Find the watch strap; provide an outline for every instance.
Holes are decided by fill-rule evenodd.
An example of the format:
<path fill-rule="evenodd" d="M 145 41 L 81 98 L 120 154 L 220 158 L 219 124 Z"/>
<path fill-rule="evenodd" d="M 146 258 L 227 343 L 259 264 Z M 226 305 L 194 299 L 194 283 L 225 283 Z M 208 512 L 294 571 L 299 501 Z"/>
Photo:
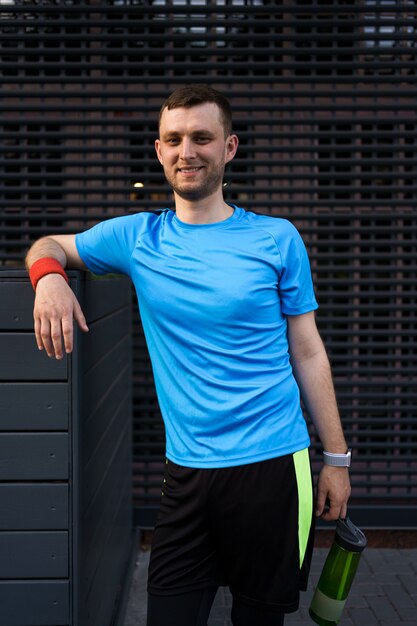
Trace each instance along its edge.
<path fill-rule="evenodd" d="M 323 453 L 323 459 L 325 464 L 336 467 L 350 467 L 351 463 L 351 449 L 348 449 L 346 453 L 332 453 L 325 451 Z"/>

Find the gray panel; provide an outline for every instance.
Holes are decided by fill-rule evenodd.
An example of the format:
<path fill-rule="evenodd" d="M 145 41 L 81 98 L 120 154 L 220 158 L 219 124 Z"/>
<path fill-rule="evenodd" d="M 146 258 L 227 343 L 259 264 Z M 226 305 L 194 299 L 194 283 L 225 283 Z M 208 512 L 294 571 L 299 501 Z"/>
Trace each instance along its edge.
<path fill-rule="evenodd" d="M 0 330 L 13 330 L 18 329 L 33 330 L 33 314 L 34 292 L 29 281 L 12 282 L 0 280 Z"/>
<path fill-rule="evenodd" d="M 127 396 L 120 405 L 106 431 L 97 438 L 97 444 L 93 451 L 90 451 L 89 461 L 84 470 L 85 483 L 84 490 L 84 497 L 86 505 L 93 499 L 94 495 L 103 479 L 104 474 L 110 461 L 115 453 L 117 445 L 120 445 L 119 438 L 121 433 L 126 432 L 126 423 L 130 417 L 129 399 Z"/>
<path fill-rule="evenodd" d="M 131 493 L 128 485 L 115 509 L 115 515 L 109 528 L 105 547 L 97 556 L 97 567 L 90 585 L 83 587 L 82 591 L 86 598 L 86 603 L 87 612 L 83 620 L 86 625 L 104 626 L 109 623 L 108 616 L 114 614 L 116 603 L 118 599 L 118 589 L 124 584 L 124 577 L 131 554 L 132 549 L 133 531 L 130 526 L 131 512 Z M 102 589 L 109 589 L 109 594 L 103 594 Z"/>
<path fill-rule="evenodd" d="M 0 626 L 66 626 L 70 624 L 69 617 L 69 581 L 0 581 Z"/>
<path fill-rule="evenodd" d="M 68 496 L 68 484 L 23 484 L 13 483 L 11 484 L 0 484 L 0 530 L 61 530 L 68 529 L 69 525 Z"/>
<path fill-rule="evenodd" d="M 0 383 L 0 430 L 6 431 L 31 430 L 66 430 L 68 426 L 68 385 L 64 383 Z"/>
<path fill-rule="evenodd" d="M 87 462 L 92 453 L 100 443 L 101 436 L 106 430 L 114 418 L 114 416 L 119 410 L 120 405 L 126 403 L 126 398 L 130 399 L 130 386 L 131 384 L 128 369 L 123 369 L 113 383 L 104 388 L 108 393 L 103 394 L 103 400 L 97 407 L 94 413 L 85 415 L 83 434 L 85 462 Z M 129 401 L 124 419 L 126 421 L 128 420 L 131 412 L 131 407 Z"/>
<path fill-rule="evenodd" d="M 50 578 L 68 578 L 68 532 L 0 532 L 0 578 L 7 579 Z"/>
<path fill-rule="evenodd" d="M 109 315 L 119 309 L 131 305 L 132 296 L 130 279 L 119 277 L 117 279 L 113 278 L 104 277 L 96 278 L 88 280 L 80 287 L 84 292 L 83 305 L 83 310 L 87 320 L 91 322 Z"/>
<path fill-rule="evenodd" d="M 84 363 L 84 368 L 86 372 L 98 361 L 115 347 L 124 337 L 130 333 L 130 321 L 128 309 L 123 309 L 115 313 L 94 323 L 90 327 L 90 332 L 85 336 Z"/>
<path fill-rule="evenodd" d="M 0 480 L 6 481 L 11 480 L 49 480 L 68 479 L 68 435 L 63 433 L 55 434 L 14 434 L 2 433 L 0 437 Z"/>
<path fill-rule="evenodd" d="M 0 336 L 0 381 L 7 381 L 32 380 L 67 380 L 67 369 L 68 359 L 66 356 L 60 361 L 48 358 L 45 351 L 39 351 L 36 344 L 34 334 L 30 333 L 2 333 Z"/>
<path fill-rule="evenodd" d="M 85 415 L 89 417 L 93 413 L 100 410 L 101 405 L 105 399 L 105 395 L 114 383 L 120 372 L 125 372 L 124 375 L 130 378 L 131 374 L 130 369 L 126 369 L 130 364 L 130 343 L 129 338 L 125 338 L 123 341 L 116 345 L 114 349 L 108 353 L 106 357 L 95 364 L 84 376 L 84 409 Z"/>
<path fill-rule="evenodd" d="M 123 432 L 121 439 L 116 445 L 116 453 L 103 470 L 104 474 L 102 481 L 90 502 L 85 502 L 83 508 L 85 512 L 84 524 L 85 566 L 86 577 L 90 582 L 96 569 L 96 563 L 99 559 L 101 552 L 105 547 L 107 540 L 107 536 L 111 529 L 117 508 L 117 504 L 127 484 L 130 484 L 130 456 L 131 452 L 130 440 Z"/>

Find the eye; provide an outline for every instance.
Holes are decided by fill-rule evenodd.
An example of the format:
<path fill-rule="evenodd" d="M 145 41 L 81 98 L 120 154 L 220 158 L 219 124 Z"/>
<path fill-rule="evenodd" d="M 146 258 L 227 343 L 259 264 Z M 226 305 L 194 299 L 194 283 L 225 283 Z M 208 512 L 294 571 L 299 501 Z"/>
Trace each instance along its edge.
<path fill-rule="evenodd" d="M 210 141 L 210 137 L 206 136 L 200 136 L 195 139 L 196 143 L 201 144 L 205 144 L 209 142 Z"/>

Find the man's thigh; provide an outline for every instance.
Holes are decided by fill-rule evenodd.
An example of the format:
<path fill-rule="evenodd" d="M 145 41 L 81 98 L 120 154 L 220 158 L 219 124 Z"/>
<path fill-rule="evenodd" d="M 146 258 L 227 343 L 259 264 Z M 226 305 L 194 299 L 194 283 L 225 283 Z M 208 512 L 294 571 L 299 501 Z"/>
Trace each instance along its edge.
<path fill-rule="evenodd" d="M 211 489 L 212 504 L 211 508 L 213 540 L 216 547 L 221 569 L 234 597 L 245 604 L 282 613 L 296 611 L 299 603 L 299 591 L 306 588 L 314 537 L 313 490 L 308 450 L 257 463 L 229 469 Z"/>
<path fill-rule="evenodd" d="M 159 512 L 153 538 L 148 575 L 148 592 L 155 595 L 177 595 L 201 589 L 217 588 L 222 582 L 217 559 L 217 551 L 212 537 L 207 506 L 207 474 L 204 470 L 183 467 L 169 461 L 166 464 Z"/>

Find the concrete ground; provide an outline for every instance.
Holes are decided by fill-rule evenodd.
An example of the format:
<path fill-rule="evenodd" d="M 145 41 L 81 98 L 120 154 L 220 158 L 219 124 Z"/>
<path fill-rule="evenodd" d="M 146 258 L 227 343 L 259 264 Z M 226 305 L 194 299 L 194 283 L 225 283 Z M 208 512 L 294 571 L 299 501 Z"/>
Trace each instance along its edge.
<path fill-rule="evenodd" d="M 417 626 L 417 548 L 374 548 L 368 547 L 363 554 L 339 626 Z M 131 587 L 124 626 L 146 626 L 146 581 L 149 552 L 139 549 Z M 316 585 L 328 552 L 328 548 L 315 548 L 308 592 L 301 594 L 300 609 L 295 613 L 286 615 L 285 625 L 310 626 L 315 623 L 309 618 L 308 609 L 315 585 Z M 210 616 L 208 626 L 232 626 L 230 619 L 231 596 L 227 588 L 221 588 L 218 592 Z"/>

